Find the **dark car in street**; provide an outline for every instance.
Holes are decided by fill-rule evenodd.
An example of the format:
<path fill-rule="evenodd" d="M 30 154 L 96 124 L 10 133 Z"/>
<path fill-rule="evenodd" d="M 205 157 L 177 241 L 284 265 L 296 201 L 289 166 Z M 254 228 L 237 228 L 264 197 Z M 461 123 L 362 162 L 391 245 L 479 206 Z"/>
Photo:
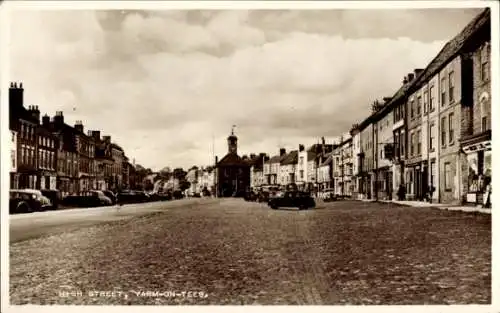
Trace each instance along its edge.
<path fill-rule="evenodd" d="M 258 199 L 258 195 L 256 191 L 252 190 L 249 190 L 245 192 L 244 199 L 246 201 L 256 201 Z"/>
<path fill-rule="evenodd" d="M 9 213 L 27 213 L 39 211 L 43 211 L 51 208 L 52 204 L 50 200 L 46 197 L 42 195 L 41 191 L 37 190 L 25 189 L 18 190 L 14 189 L 10 190 L 9 199 Z"/>
<path fill-rule="evenodd" d="M 310 208 L 314 208 L 316 204 L 313 198 L 310 194 L 306 192 L 292 191 L 288 191 L 269 199 L 268 205 L 273 209 L 277 209 L 281 207 L 296 207 L 300 210 L 305 210 Z"/>
<path fill-rule="evenodd" d="M 117 201 L 121 204 L 143 203 L 146 202 L 150 201 L 150 196 L 145 192 L 143 191 L 127 190 L 126 191 L 122 191 L 117 194 Z"/>
<path fill-rule="evenodd" d="M 177 199 L 176 200 L 184 198 L 184 194 L 183 192 L 179 190 L 175 190 L 173 193 L 173 199 Z"/>
<path fill-rule="evenodd" d="M 41 189 L 43 190 L 40 190 L 43 196 L 47 197 L 50 201 L 52 205 L 51 205 L 50 209 L 57 209 L 62 199 L 62 198 L 61 194 L 59 190 L 45 189 Z"/>
<path fill-rule="evenodd" d="M 116 204 L 117 200 L 116 195 L 115 193 L 109 190 L 102 190 L 103 194 L 107 197 L 112 201 L 112 204 Z"/>
<path fill-rule="evenodd" d="M 103 206 L 112 205 L 112 200 L 107 197 L 101 190 L 95 190 L 83 192 L 78 195 L 71 195 L 67 196 L 62 200 L 62 204 L 66 206 L 73 207 L 96 207 Z"/>
<path fill-rule="evenodd" d="M 266 203 L 268 202 L 270 194 L 269 191 L 262 190 L 258 193 L 257 197 L 257 201 L 261 203 L 263 202 Z"/>

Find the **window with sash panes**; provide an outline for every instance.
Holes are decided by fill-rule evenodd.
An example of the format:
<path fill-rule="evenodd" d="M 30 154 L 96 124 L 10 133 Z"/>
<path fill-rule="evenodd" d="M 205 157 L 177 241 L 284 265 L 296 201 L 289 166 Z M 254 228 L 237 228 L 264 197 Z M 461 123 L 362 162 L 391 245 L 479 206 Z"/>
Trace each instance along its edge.
<path fill-rule="evenodd" d="M 449 113 L 448 121 L 449 125 L 449 131 L 448 129 L 449 137 L 449 143 L 452 144 L 453 144 L 454 138 L 454 123 L 453 125 L 454 119 L 454 113 L 452 112 L 453 113 Z"/>
<path fill-rule="evenodd" d="M 428 100 L 427 102 L 428 96 L 428 91 L 425 91 L 423 97 L 423 110 L 424 114 L 426 114 L 428 110 Z"/>
<path fill-rule="evenodd" d="M 435 106 L 434 99 L 434 86 L 431 86 L 429 90 L 429 112 L 432 112 L 434 109 L 434 104 Z"/>
<path fill-rule="evenodd" d="M 433 124 L 431 124 L 429 128 L 429 148 L 432 153 L 434 150 L 434 131 L 435 125 Z"/>
<path fill-rule="evenodd" d="M 418 129 L 416 137 L 417 145 L 417 155 L 420 155 L 421 153 L 421 131 L 419 130 Z"/>
<path fill-rule="evenodd" d="M 441 106 L 444 106 L 446 103 L 446 80 L 444 76 L 441 80 L 441 86 L 440 84 L 441 94 Z"/>
<path fill-rule="evenodd" d="M 442 117 L 441 120 L 441 145 L 444 146 L 446 145 L 446 117 Z"/>
<path fill-rule="evenodd" d="M 454 73 L 452 70 L 448 75 L 448 89 L 449 103 L 453 103 L 454 101 L 454 86 L 455 88 L 454 79 Z"/>

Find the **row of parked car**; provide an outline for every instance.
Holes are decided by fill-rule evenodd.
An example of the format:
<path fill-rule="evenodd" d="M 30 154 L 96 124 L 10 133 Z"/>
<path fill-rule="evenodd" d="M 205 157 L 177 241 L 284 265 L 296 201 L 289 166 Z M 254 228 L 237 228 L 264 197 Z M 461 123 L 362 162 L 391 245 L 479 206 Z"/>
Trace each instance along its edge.
<path fill-rule="evenodd" d="M 263 202 L 267 203 L 270 208 L 275 209 L 283 207 L 295 207 L 300 209 L 298 210 L 305 210 L 310 208 L 314 208 L 316 204 L 314 199 L 308 191 L 300 191 L 295 184 L 291 184 L 284 188 L 276 185 L 264 186 L 260 188 L 247 191 L 244 197 L 245 201 L 250 201 Z"/>
<path fill-rule="evenodd" d="M 183 194 L 181 191 L 167 192 L 160 193 L 129 190 L 116 193 L 108 190 L 94 190 L 85 192 L 78 195 L 71 195 L 62 197 L 60 192 L 56 190 L 17 189 L 16 189 L 10 190 L 9 211 L 11 214 L 20 213 L 28 213 L 38 211 L 52 210 L 61 207 L 89 207 L 110 206 L 118 203 L 121 204 L 140 203 L 156 201 L 164 201 L 183 198 Z"/>

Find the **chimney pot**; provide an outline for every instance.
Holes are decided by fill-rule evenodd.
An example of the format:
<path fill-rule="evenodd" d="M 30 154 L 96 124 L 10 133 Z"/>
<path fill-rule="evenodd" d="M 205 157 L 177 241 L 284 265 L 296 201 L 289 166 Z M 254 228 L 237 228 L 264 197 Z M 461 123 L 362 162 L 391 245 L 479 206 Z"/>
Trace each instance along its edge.
<path fill-rule="evenodd" d="M 413 80 L 415 76 L 415 74 L 413 73 L 409 73 L 408 76 L 408 82 L 414 81 Z"/>
<path fill-rule="evenodd" d="M 14 83 L 12 81 L 10 84 L 11 89 L 12 88 L 14 87 Z"/>
<path fill-rule="evenodd" d="M 42 118 L 42 125 L 47 126 L 50 122 L 50 118 L 46 113 Z"/>
<path fill-rule="evenodd" d="M 20 82 L 19 88 L 23 88 L 23 84 L 24 83 Z"/>

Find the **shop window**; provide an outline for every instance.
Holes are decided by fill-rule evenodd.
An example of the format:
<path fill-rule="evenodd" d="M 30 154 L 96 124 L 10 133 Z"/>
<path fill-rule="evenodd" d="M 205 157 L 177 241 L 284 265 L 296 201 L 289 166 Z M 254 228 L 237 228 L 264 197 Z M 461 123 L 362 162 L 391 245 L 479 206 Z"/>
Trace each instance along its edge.
<path fill-rule="evenodd" d="M 478 160 L 479 158 L 477 153 L 474 153 L 467 155 L 468 169 L 468 191 L 471 192 L 478 192 L 480 188 L 479 171 L 479 164 Z"/>

